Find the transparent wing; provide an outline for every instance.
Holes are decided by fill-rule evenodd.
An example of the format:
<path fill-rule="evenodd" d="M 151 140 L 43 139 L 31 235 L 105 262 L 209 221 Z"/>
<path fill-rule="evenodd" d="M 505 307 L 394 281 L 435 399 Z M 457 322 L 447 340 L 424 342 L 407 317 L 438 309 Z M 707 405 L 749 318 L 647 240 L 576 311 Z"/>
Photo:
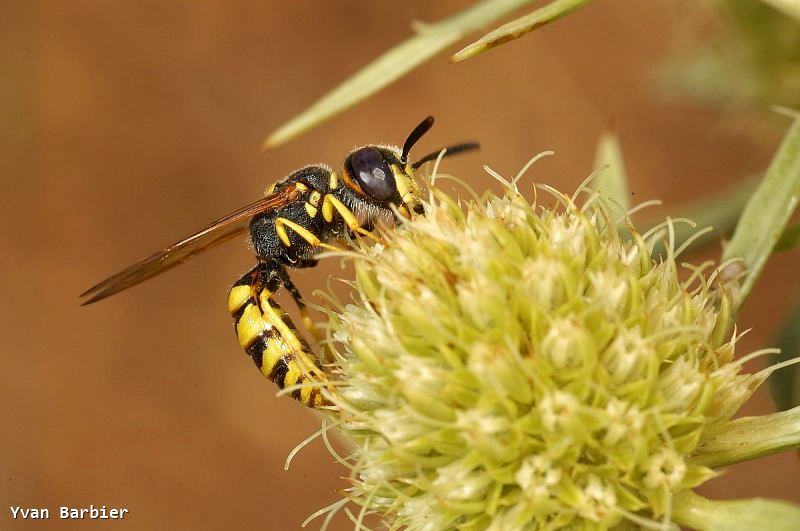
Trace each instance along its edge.
<path fill-rule="evenodd" d="M 92 296 L 81 305 L 92 304 L 147 280 L 180 264 L 196 255 L 230 239 L 247 230 L 250 221 L 255 215 L 282 207 L 298 198 L 301 192 L 294 186 L 288 186 L 276 193 L 258 200 L 216 221 L 199 231 L 175 243 L 160 251 L 137 262 L 93 286 L 81 294 L 80 297 Z"/>

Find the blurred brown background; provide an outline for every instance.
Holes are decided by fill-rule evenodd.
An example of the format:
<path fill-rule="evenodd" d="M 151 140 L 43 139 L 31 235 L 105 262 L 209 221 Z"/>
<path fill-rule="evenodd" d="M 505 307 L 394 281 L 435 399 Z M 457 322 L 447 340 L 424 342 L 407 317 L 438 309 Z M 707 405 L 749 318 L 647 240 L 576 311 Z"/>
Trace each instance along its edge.
<path fill-rule="evenodd" d="M 298 2 L 4 2 L 0 54 L 0 159 L 2 163 L 0 285 L 1 364 L 0 529 L 83 529 L 87 523 L 58 521 L 58 506 L 109 505 L 131 510 L 123 522 L 92 524 L 96 529 L 296 529 L 307 515 L 336 500 L 345 475 L 318 440 L 299 454 L 289 472 L 282 471 L 288 451 L 319 427 L 320 419 L 288 398 L 279 398 L 237 346 L 225 304 L 227 287 L 254 262 L 245 244 L 230 243 L 166 275 L 95 306 L 80 308 L 76 294 L 100 279 L 260 195 L 269 182 L 304 164 L 322 161 L 337 166 L 352 146 L 374 141 L 400 143 L 422 116 L 434 113 L 438 123 L 416 152 L 471 138 L 483 142 L 482 153 L 447 160 L 444 168 L 482 189 L 495 186 L 480 168 L 484 163 L 509 176 L 535 153 L 550 148 L 557 154 L 535 165 L 530 176 L 570 191 L 590 173 L 597 135 L 610 126 L 620 133 L 635 200 L 664 199 L 663 213 L 687 198 L 708 194 L 743 176 L 763 170 L 783 132 L 779 119 L 770 127 L 740 112 L 703 110 L 660 95 L 652 71 L 671 51 L 684 6 L 669 0 L 599 2 L 528 37 L 461 64 L 449 65 L 443 55 L 368 101 L 286 146 L 262 154 L 258 148 L 266 134 L 381 52 L 408 35 L 412 20 L 436 20 L 470 3 L 454 1 Z M 800 465 L 794 452 L 735 467 L 703 489 L 706 495 L 725 498 L 760 496 L 800 500 Z M 742 328 L 754 327 L 739 352 L 769 346 L 791 301 L 796 251 L 775 257 L 740 321 Z M 343 273 L 335 262 L 294 276 L 308 297 L 330 273 Z M 12 521 L 8 506 L 50 507 L 54 517 L 48 522 Z M 766 413 L 773 407 L 762 391 L 744 413 Z M 336 517 L 334 529 L 350 528 L 345 517 Z"/>

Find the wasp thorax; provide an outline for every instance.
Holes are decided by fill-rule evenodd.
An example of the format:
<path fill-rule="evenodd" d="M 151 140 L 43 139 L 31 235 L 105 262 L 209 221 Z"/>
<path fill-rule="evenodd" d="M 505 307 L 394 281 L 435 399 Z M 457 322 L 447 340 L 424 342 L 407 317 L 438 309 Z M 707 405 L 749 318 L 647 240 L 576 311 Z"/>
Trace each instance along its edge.
<path fill-rule="evenodd" d="M 392 170 L 380 151 L 374 147 L 363 147 L 350 154 L 345 162 L 345 169 L 369 197 L 377 201 L 386 202 L 393 198 L 397 189 L 395 178 Z"/>

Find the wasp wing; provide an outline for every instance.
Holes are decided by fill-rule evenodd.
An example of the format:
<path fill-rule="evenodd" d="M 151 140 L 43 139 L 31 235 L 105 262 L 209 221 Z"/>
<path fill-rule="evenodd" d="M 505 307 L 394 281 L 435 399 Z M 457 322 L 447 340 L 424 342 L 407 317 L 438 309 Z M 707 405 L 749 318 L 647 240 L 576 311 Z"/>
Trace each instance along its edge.
<path fill-rule="evenodd" d="M 252 216 L 281 207 L 295 200 L 301 193 L 296 186 L 288 186 L 273 194 L 262 198 L 216 221 L 199 231 L 136 263 L 93 286 L 81 294 L 80 297 L 92 296 L 81 305 L 92 304 L 149 279 L 176 266 L 198 254 L 230 239 L 247 230 Z"/>

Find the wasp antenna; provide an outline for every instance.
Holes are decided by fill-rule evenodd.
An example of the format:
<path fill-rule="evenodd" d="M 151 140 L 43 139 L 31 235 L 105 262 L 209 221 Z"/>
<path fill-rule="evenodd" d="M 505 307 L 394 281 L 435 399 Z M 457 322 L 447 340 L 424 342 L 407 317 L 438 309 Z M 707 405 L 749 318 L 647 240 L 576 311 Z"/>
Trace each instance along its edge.
<path fill-rule="evenodd" d="M 443 157 L 447 157 L 468 151 L 480 149 L 479 143 L 475 142 L 467 142 L 443 148 L 428 154 L 415 162 L 412 166 L 413 169 L 416 169 L 428 162 L 437 158 L 443 149 L 447 150 L 446 151 Z"/>
<path fill-rule="evenodd" d="M 411 149 L 422 136 L 433 126 L 434 122 L 433 116 L 428 116 L 418 125 L 415 128 L 408 136 L 403 146 L 401 157 L 401 161 L 404 165 L 408 159 L 408 155 Z"/>

